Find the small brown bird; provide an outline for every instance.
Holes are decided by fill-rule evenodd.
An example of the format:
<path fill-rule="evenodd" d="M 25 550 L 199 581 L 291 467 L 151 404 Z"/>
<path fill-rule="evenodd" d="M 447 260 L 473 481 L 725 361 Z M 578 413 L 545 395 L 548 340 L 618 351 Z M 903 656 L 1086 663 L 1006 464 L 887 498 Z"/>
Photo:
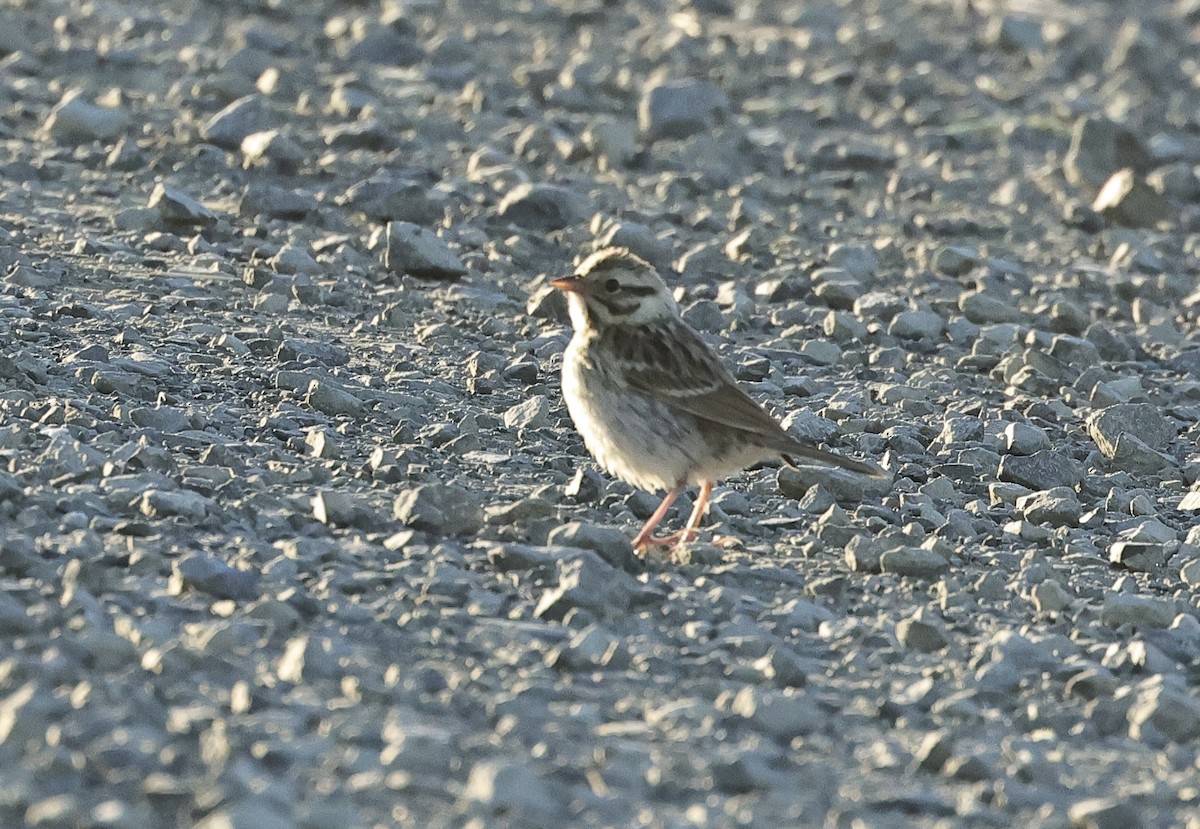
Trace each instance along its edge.
<path fill-rule="evenodd" d="M 552 285 L 566 293 L 574 333 L 563 359 L 562 387 L 568 410 L 589 451 L 606 471 L 640 489 L 666 492 L 665 498 L 632 542 L 641 556 L 650 547 L 683 543 L 692 540 L 706 511 L 714 481 L 763 461 L 779 457 L 792 466 L 794 456 L 877 478 L 888 477 L 878 466 L 828 452 L 790 436 L 743 391 L 718 356 L 682 318 L 670 291 L 653 266 L 624 248 L 605 248 L 586 257 L 573 276 L 553 280 Z M 652 534 L 682 490 L 689 485 L 700 485 L 699 497 L 684 530 L 665 537 Z"/>

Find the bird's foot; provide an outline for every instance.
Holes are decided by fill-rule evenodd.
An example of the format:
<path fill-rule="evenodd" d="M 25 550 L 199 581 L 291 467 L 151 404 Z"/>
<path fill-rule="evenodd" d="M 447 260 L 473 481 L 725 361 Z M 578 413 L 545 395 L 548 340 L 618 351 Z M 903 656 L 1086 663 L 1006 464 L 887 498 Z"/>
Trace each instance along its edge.
<path fill-rule="evenodd" d="M 696 530 L 685 529 L 663 536 L 651 536 L 635 544 L 636 553 L 639 557 L 644 559 L 650 549 L 655 548 L 678 547 L 686 544 L 696 538 L 698 534 Z"/>

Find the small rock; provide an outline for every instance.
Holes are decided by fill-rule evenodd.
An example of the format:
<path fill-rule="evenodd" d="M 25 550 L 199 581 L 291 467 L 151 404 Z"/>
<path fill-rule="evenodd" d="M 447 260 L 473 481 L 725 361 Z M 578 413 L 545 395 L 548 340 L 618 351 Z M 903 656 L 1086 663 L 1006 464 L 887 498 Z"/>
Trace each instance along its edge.
<path fill-rule="evenodd" d="M 150 489 L 142 494 L 139 504 L 139 511 L 144 515 L 151 517 L 167 517 L 178 516 L 194 522 L 202 520 L 208 514 L 209 500 L 200 494 L 192 492 L 178 492 Z"/>
<path fill-rule="evenodd" d="M 877 542 L 865 535 L 855 534 L 845 546 L 845 560 L 848 567 L 857 572 L 878 573 L 880 569 L 881 552 Z"/>
<path fill-rule="evenodd" d="M 624 247 L 661 270 L 670 269 L 672 258 L 671 246 L 657 237 L 649 227 L 642 223 L 630 221 L 615 221 L 603 226 L 595 244 L 599 247 Z"/>
<path fill-rule="evenodd" d="M 1117 541 L 1109 547 L 1109 562 L 1120 565 L 1130 570 L 1142 572 L 1156 572 L 1165 566 L 1167 557 L 1163 544 L 1159 543 L 1131 541 Z"/>
<path fill-rule="evenodd" d="M 1026 315 L 1011 301 L 1002 300 L 981 291 L 968 291 L 960 295 L 958 303 L 959 308 L 967 319 L 974 323 L 981 325 L 1000 323 L 1017 323 L 1023 321 Z"/>
<path fill-rule="evenodd" d="M 581 138 L 592 154 L 601 170 L 620 169 L 628 166 L 638 153 L 636 129 L 630 124 L 625 122 L 604 121 L 587 126 Z"/>
<path fill-rule="evenodd" d="M 572 608 L 586 609 L 598 618 L 620 617 L 628 610 L 635 596 L 641 593 L 641 585 L 629 574 L 614 568 L 590 550 L 573 557 L 557 561 L 558 583 L 544 592 L 534 611 L 536 617 L 557 621 L 563 619 Z"/>
<path fill-rule="evenodd" d="M 1045 44 L 1042 21 L 1039 17 L 1017 14 L 1005 14 L 992 20 L 993 24 L 989 32 L 989 39 L 1003 50 L 1027 55 L 1041 50 Z"/>
<path fill-rule="evenodd" d="M 1170 203 L 1130 169 L 1124 169 L 1114 173 L 1104 185 L 1091 206 L 1093 210 L 1108 220 L 1127 227 L 1138 228 L 1151 228 L 1173 219 L 1176 214 Z"/>
<path fill-rule="evenodd" d="M 1003 435 L 1004 448 L 1007 453 L 1017 455 L 1031 455 L 1044 449 L 1049 449 L 1051 445 L 1049 437 L 1044 430 L 1032 425 L 1023 423 L 1010 423 L 1005 428 Z"/>
<path fill-rule="evenodd" d="M 1064 172 L 1068 181 L 1077 186 L 1100 187 L 1117 171 L 1127 168 L 1143 173 L 1151 166 L 1148 155 L 1135 135 L 1128 130 L 1103 117 L 1089 116 L 1078 119 L 1074 127 L 1070 144 L 1064 160 Z"/>
<path fill-rule="evenodd" d="M 1019 497 L 1016 501 L 1016 508 L 1028 520 L 1038 524 L 1046 524 L 1057 527 L 1062 526 L 1075 526 L 1082 512 L 1082 508 L 1072 489 L 1065 487 L 1057 487 L 1052 489 L 1033 493 Z"/>
<path fill-rule="evenodd" d="M 412 275 L 419 278 L 434 279 L 453 279 L 464 275 L 467 269 L 447 245 L 431 231 L 409 222 L 389 222 L 386 229 L 386 244 L 384 264 L 392 273 Z"/>
<path fill-rule="evenodd" d="M 1086 426 L 1089 434 L 1103 453 L 1111 459 L 1116 455 L 1118 438 L 1126 433 L 1137 438 L 1147 446 L 1157 451 L 1164 450 L 1176 434 L 1177 430 L 1160 412 L 1156 406 L 1148 403 L 1128 403 L 1110 406 L 1094 413 L 1087 419 Z"/>
<path fill-rule="evenodd" d="M 304 443 L 308 448 L 308 452 L 313 457 L 321 458 L 325 461 L 332 461 L 342 456 L 342 447 L 335 434 L 324 428 L 313 428 L 305 434 Z"/>
<path fill-rule="evenodd" d="M 547 424 L 549 411 L 549 403 L 544 395 L 534 395 L 526 400 L 513 406 L 504 412 L 503 421 L 506 428 L 516 431 L 527 429 L 537 429 Z"/>
<path fill-rule="evenodd" d="M 369 218 L 379 221 L 393 221 L 428 226 L 436 224 L 443 214 L 444 204 L 442 200 L 431 197 L 429 190 L 424 186 L 404 178 L 378 174 L 348 187 L 334 202 L 361 212 Z"/>
<path fill-rule="evenodd" d="M 702 299 L 693 303 L 682 312 L 683 319 L 692 327 L 698 330 L 715 333 L 721 331 L 726 325 L 725 317 L 719 305 L 714 300 Z"/>
<path fill-rule="evenodd" d="M 1172 467 L 1175 463 L 1171 458 L 1160 452 L 1154 450 L 1139 438 L 1127 432 L 1123 432 L 1118 436 L 1111 459 L 1114 466 L 1128 472 L 1146 474 L 1153 474 Z"/>
<path fill-rule="evenodd" d="M 298 171 L 306 157 L 302 148 L 292 139 L 278 130 L 265 130 L 251 133 L 242 139 L 239 149 L 243 157 L 243 166 L 247 168 L 264 166 L 284 175 L 291 175 Z"/>
<path fill-rule="evenodd" d="M 892 481 L 886 478 L 872 478 L 836 468 L 809 464 L 802 458 L 795 458 L 799 468 L 783 467 L 777 472 L 776 479 L 779 490 L 785 496 L 798 500 L 802 500 L 813 486 L 818 485 L 837 500 L 855 503 L 886 495 L 892 491 Z"/>
<path fill-rule="evenodd" d="M 879 561 L 881 572 L 923 579 L 932 579 L 949 569 L 949 563 L 945 557 L 935 551 L 912 547 L 905 547 L 897 549 L 889 550 L 881 554 Z"/>
<path fill-rule="evenodd" d="M 954 743 L 952 735 L 945 731 L 939 731 L 926 734 L 913 757 L 912 769 L 932 773 L 938 773 L 950 759 L 953 753 Z"/>
<path fill-rule="evenodd" d="M 485 524 L 481 498 L 457 486 L 440 484 L 426 484 L 403 492 L 396 497 L 393 510 L 396 519 L 407 525 L 427 532 L 451 536 L 476 534 Z"/>
<path fill-rule="evenodd" d="M 497 207 L 497 211 L 500 216 L 524 228 L 537 231 L 554 231 L 582 222 L 587 218 L 589 211 L 586 199 L 576 191 L 556 185 L 526 183 L 516 186 L 506 194 Z"/>
<path fill-rule="evenodd" d="M 195 554 L 173 563 L 172 593 L 178 594 L 185 588 L 198 590 L 220 599 L 231 599 L 237 601 L 248 601 L 260 597 L 258 573 L 233 568 L 211 555 Z"/>
<path fill-rule="evenodd" d="M 148 209 L 157 211 L 161 221 L 170 224 L 189 225 L 205 227 L 217 224 L 218 216 L 199 202 L 181 191 L 164 185 L 160 182 L 154 187 L 147 204 Z"/>
<path fill-rule="evenodd" d="M 617 528 L 578 522 L 570 522 L 552 529 L 547 538 L 547 544 L 592 550 L 612 566 L 628 571 L 636 571 L 641 569 L 641 562 L 636 556 L 629 538 Z"/>
<path fill-rule="evenodd" d="M 237 150 L 247 136 L 266 129 L 268 113 L 262 95 L 252 94 L 236 100 L 214 115 L 201 127 L 200 135 L 203 140 L 226 149 Z"/>
<path fill-rule="evenodd" d="M 1200 737 L 1200 701 L 1183 688 L 1177 687 L 1168 679 L 1160 675 L 1151 678 L 1139 686 L 1135 701 L 1128 711 L 1131 737 L 1159 745 L 1169 742 L 1184 743 Z"/>
<path fill-rule="evenodd" d="M 339 490 L 323 490 L 312 497 L 313 519 L 326 525 L 343 527 L 366 526 L 378 523 L 373 510 L 368 509 L 363 499 L 350 492 Z"/>
<path fill-rule="evenodd" d="M 66 93 L 50 113 L 44 125 L 45 133 L 60 143 L 87 143 L 93 141 L 108 141 L 116 138 L 124 132 L 130 121 L 130 115 L 123 109 L 98 106 L 83 100 L 80 90 L 73 90 Z"/>
<path fill-rule="evenodd" d="M 308 385 L 304 401 L 309 407 L 332 417 L 340 416 L 357 417 L 361 416 L 365 409 L 363 402 L 356 396 L 336 385 L 332 381 L 314 379 Z"/>
<path fill-rule="evenodd" d="M 1058 487 L 1074 488 L 1083 479 L 1083 468 L 1079 463 L 1068 457 L 1047 448 L 1028 456 L 1007 455 L 1002 458 L 996 475 L 1002 480 L 1023 485 L 1035 490 L 1049 490 Z"/>
<path fill-rule="evenodd" d="M 622 646 L 620 639 L 602 625 L 591 624 L 573 637 L 566 645 L 547 654 L 546 664 L 552 667 L 567 668 L 576 670 L 609 667 L 619 667 L 628 663 L 628 655 Z"/>
<path fill-rule="evenodd" d="M 1038 612 L 1045 613 L 1059 612 L 1067 607 L 1073 598 L 1057 581 L 1047 580 L 1039 583 L 1032 589 L 1032 599 Z"/>
<path fill-rule="evenodd" d="M 564 489 L 564 495 L 574 499 L 578 503 L 596 502 L 606 490 L 606 479 L 594 470 L 580 467 L 576 472 L 572 479 Z"/>
<path fill-rule="evenodd" d="M 896 625 L 896 634 L 897 638 L 903 646 L 910 649 L 928 653 L 937 652 L 947 647 L 948 643 L 941 629 L 937 626 L 928 622 L 924 621 L 923 614 L 919 613 L 911 617 L 903 619 Z"/>
<path fill-rule="evenodd" d="M 1101 612 L 1101 622 L 1110 627 L 1118 627 L 1124 624 L 1130 624 L 1136 627 L 1163 629 L 1168 628 L 1175 616 L 1175 606 L 1173 601 L 1131 594 L 1110 593 L 1105 596 Z"/>
<path fill-rule="evenodd" d="M 817 703 L 802 691 L 788 690 L 762 690 L 745 685 L 730 703 L 732 712 L 746 718 L 761 731 L 775 740 L 786 743 L 797 737 L 805 736 L 820 728 L 826 716 Z"/>
<path fill-rule="evenodd" d="M 651 142 L 661 139 L 681 139 L 710 130 L 725 119 L 729 110 L 729 102 L 724 92 L 710 82 L 691 79 L 664 82 L 648 89 L 639 102 L 638 111 L 639 128 L 646 140 Z"/>
<path fill-rule="evenodd" d="M 153 407 L 138 407 L 130 409 L 128 413 L 129 419 L 134 425 L 142 428 L 155 430 L 168 434 L 175 434 L 192 428 L 190 415 L 185 411 L 174 406 L 161 405 Z"/>
<path fill-rule="evenodd" d="M 831 266 L 842 270 L 852 278 L 861 282 L 867 282 L 875 278 L 879 267 L 878 257 L 873 249 L 863 245 L 849 245 L 837 244 L 830 247 L 828 259 Z"/>
<path fill-rule="evenodd" d="M 941 335 L 945 327 L 945 322 L 942 317 L 932 311 L 914 310 L 906 310 L 896 315 L 888 329 L 890 335 L 904 339 L 916 339 L 921 340 L 934 339 Z"/>
<path fill-rule="evenodd" d="M 1101 797 L 1088 799 L 1074 803 L 1069 809 L 1068 814 L 1072 829 L 1140 829 L 1144 824 L 1141 813 L 1137 807 L 1122 799 Z"/>
<path fill-rule="evenodd" d="M 980 263 L 981 259 L 977 251 L 972 248 L 953 246 L 947 246 L 939 249 L 934 255 L 931 264 L 932 269 L 937 272 L 952 277 L 959 277 L 968 273 Z"/>
<path fill-rule="evenodd" d="M 361 37 L 349 48 L 347 55 L 351 60 L 371 63 L 392 67 L 405 67 L 414 66 L 424 60 L 426 53 L 420 42 L 413 24 L 402 17 L 395 20 L 371 26 L 361 33 Z"/>

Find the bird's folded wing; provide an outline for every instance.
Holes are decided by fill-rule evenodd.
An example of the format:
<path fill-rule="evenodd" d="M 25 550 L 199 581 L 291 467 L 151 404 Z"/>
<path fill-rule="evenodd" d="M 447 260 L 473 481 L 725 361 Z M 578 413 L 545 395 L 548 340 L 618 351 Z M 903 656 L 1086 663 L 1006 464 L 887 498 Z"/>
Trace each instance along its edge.
<path fill-rule="evenodd" d="M 643 349 L 625 348 L 622 376 L 633 390 L 698 417 L 769 439 L 769 445 L 780 445 L 781 450 L 794 442 L 774 420 L 738 386 L 737 382 L 707 345 L 692 330 L 681 327 L 672 332 L 673 348 L 663 348 L 661 343 L 650 343 Z"/>

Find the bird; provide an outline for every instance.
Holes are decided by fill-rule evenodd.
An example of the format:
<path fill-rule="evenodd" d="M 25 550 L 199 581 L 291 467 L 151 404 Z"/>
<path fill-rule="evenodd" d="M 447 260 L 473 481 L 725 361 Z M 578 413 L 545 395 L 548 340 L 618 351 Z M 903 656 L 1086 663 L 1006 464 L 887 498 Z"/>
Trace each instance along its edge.
<path fill-rule="evenodd" d="M 571 275 L 553 279 L 550 284 L 565 294 L 573 334 L 564 353 L 561 384 L 568 412 L 588 451 L 605 471 L 639 489 L 665 493 L 661 502 L 632 541 L 638 556 L 644 559 L 649 548 L 685 544 L 696 537 L 716 481 L 763 462 L 777 458 L 794 467 L 796 457 L 875 478 L 889 477 L 879 466 L 830 452 L 789 435 L 740 385 L 710 345 L 685 322 L 667 284 L 653 265 L 624 247 L 606 247 L 587 255 Z M 689 486 L 699 486 L 698 496 L 684 530 L 661 537 L 653 534 L 678 496 Z"/>

